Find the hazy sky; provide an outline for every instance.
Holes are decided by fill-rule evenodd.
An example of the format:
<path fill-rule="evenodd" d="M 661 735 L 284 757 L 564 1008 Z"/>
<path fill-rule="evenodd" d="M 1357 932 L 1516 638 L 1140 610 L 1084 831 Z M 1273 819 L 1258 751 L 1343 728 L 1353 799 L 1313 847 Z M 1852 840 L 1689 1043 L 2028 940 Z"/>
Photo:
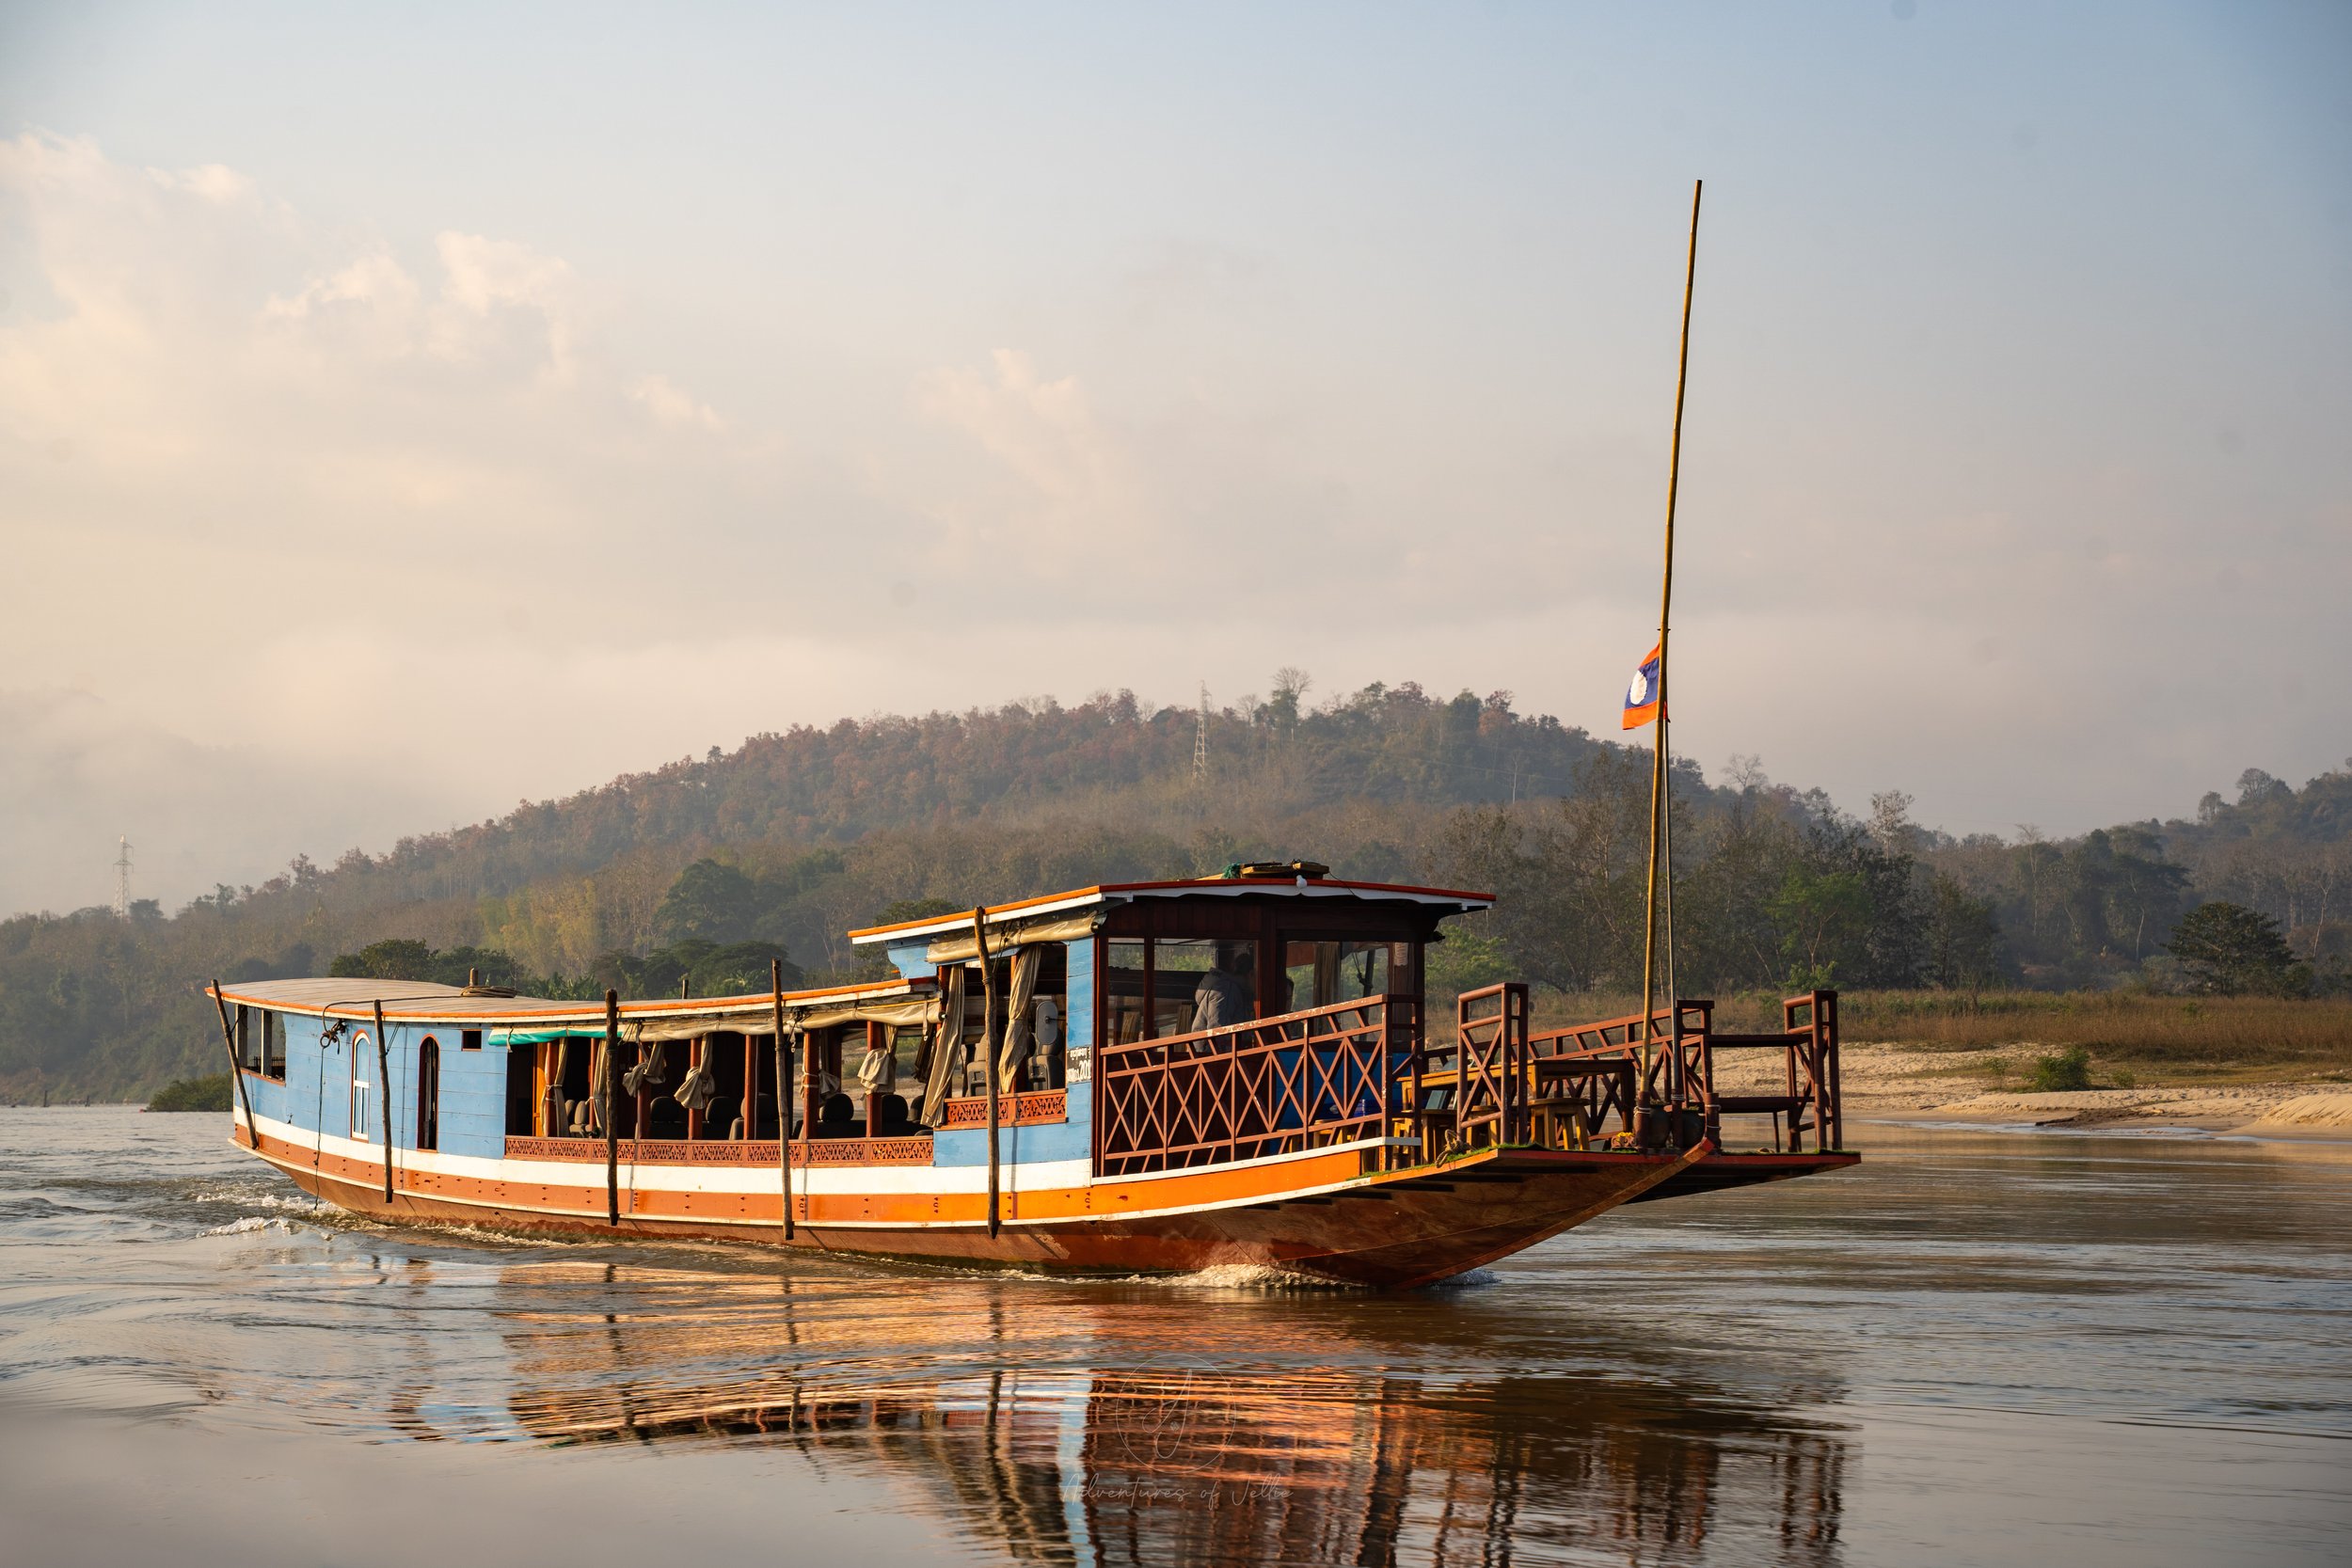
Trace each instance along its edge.
<path fill-rule="evenodd" d="M 118 832 L 140 845 L 141 892 L 167 898 L 508 807 L 796 722 L 1125 687 L 1160 701 L 1234 700 L 1297 664 L 1324 697 L 1376 679 L 1493 690 L 1602 732 L 1651 633 L 1690 181 L 1707 179 L 1680 519 L 1676 741 L 1714 773 L 1734 752 L 1853 804 L 1896 786 L 1948 830 L 2054 831 L 2181 811 L 2254 765 L 2298 783 L 2352 749 L 2352 7 L 1873 3 L 1806 6 L 648 8 L 6 7 L 0 29 L 0 909 L 103 902 Z"/>

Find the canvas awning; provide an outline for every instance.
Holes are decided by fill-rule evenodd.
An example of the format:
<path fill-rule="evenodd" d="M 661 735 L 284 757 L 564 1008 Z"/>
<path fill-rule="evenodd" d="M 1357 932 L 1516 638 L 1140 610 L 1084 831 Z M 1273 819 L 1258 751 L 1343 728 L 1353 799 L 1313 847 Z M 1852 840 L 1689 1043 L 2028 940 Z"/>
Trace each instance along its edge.
<path fill-rule="evenodd" d="M 724 1031 L 769 1037 L 774 1028 L 772 1002 L 754 1006 L 738 1006 L 704 1013 L 675 1014 L 651 1020 L 623 1020 L 619 1037 L 626 1043 L 654 1043 L 693 1039 Z M 888 1025 L 926 1025 L 937 1016 L 935 998 L 899 996 L 865 1000 L 842 999 L 786 1008 L 787 1029 L 816 1030 L 854 1022 L 874 1022 Z M 584 1022 L 567 1027 L 519 1028 L 492 1031 L 495 1044 L 531 1044 L 570 1037 L 602 1037 L 602 1024 Z"/>
<path fill-rule="evenodd" d="M 991 955 L 999 954 L 1019 946 L 1080 940 L 1092 936 L 1106 915 L 1099 907 L 1072 914 L 1057 914 L 1025 922 L 1011 922 L 987 927 L 986 935 Z M 978 956 L 976 939 L 969 929 L 934 939 L 925 949 L 925 958 L 935 965 L 969 961 Z"/>

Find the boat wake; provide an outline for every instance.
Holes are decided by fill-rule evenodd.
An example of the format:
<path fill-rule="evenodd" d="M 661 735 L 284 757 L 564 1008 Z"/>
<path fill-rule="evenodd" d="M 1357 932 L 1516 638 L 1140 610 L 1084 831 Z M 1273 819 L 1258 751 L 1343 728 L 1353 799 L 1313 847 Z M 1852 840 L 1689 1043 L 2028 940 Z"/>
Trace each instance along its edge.
<path fill-rule="evenodd" d="M 208 1236 L 239 1235 L 268 1231 L 293 1233 L 302 1227 L 284 1218 L 248 1215 L 225 1225 L 210 1227 L 201 1233 Z"/>

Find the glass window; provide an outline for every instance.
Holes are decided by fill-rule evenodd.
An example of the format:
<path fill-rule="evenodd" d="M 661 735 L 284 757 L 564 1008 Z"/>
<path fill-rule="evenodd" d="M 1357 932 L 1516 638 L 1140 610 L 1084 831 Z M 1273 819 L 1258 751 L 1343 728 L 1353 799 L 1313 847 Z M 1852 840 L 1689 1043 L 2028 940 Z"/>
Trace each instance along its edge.
<path fill-rule="evenodd" d="M 263 1037 L 263 1075 L 275 1079 L 284 1079 L 286 1072 L 286 1034 L 284 1017 L 273 1010 L 262 1014 Z"/>
<path fill-rule="evenodd" d="M 1160 940 L 1153 943 L 1153 1037 L 1199 1032 L 1248 1022 L 1257 1017 L 1257 942 L 1245 940 Z"/>
<path fill-rule="evenodd" d="M 1288 990 L 1285 1010 L 1304 1010 L 1388 993 L 1394 970 L 1392 944 L 1386 942 L 1340 941 L 1287 941 L 1284 945 L 1284 981 Z"/>
<path fill-rule="evenodd" d="M 1144 984 L 1146 943 L 1141 940 L 1115 939 L 1104 942 L 1104 1003 L 1106 1041 L 1112 1044 L 1131 1043 L 1144 1038 Z"/>
<path fill-rule="evenodd" d="M 352 1038 L 349 1136 L 358 1141 L 372 1141 L 369 1127 L 369 1095 L 371 1086 L 367 1076 L 373 1066 L 373 1043 L 367 1034 L 355 1032 Z"/>

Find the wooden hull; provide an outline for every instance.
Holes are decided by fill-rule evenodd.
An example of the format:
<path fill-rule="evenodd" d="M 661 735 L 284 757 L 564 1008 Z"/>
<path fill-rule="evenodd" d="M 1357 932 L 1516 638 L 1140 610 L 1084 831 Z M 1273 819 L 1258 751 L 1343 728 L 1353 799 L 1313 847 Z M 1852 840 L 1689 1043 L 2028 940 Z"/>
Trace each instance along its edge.
<path fill-rule="evenodd" d="M 1218 1267 L 1258 1266 L 1345 1283 L 1396 1289 L 1430 1283 L 1505 1257 L 1689 1175 L 1713 1153 L 1707 1144 L 1677 1155 L 1489 1149 L 1441 1164 L 1366 1176 L 1356 1174 L 1356 1158 L 1295 1161 L 1261 1169 L 1193 1171 L 1149 1183 L 1103 1180 L 1073 1193 L 1021 1193 L 1014 1217 L 993 1237 L 963 1194 L 933 1194 L 924 1203 L 942 1217 L 929 1222 L 850 1218 L 857 1205 L 903 1215 L 910 1204 L 839 1191 L 801 1199 L 818 1211 L 785 1241 L 780 1192 L 686 1194 L 665 1212 L 628 1212 L 608 1224 L 601 1167 L 574 1166 L 580 1186 L 469 1180 L 462 1196 L 428 1173 L 399 1173 L 389 1203 L 377 1166 L 263 1135 L 260 1154 L 310 1192 L 352 1212 L 395 1222 L 456 1223 L 510 1230 L 650 1238 L 715 1239 L 912 1262 L 1082 1274 L 1187 1274 Z"/>

